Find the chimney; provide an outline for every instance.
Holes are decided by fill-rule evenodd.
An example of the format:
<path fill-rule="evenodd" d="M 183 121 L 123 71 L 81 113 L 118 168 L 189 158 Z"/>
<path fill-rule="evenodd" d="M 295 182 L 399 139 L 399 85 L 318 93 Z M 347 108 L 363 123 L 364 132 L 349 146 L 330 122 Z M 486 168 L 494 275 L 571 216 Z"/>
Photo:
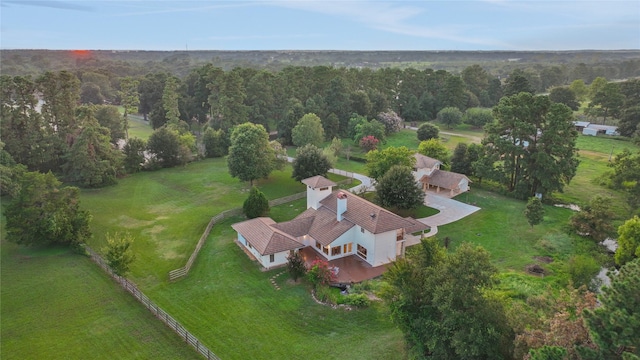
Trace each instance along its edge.
<path fill-rule="evenodd" d="M 337 217 L 337 221 L 339 222 L 343 219 L 342 215 L 347 211 L 347 194 L 343 192 L 339 192 L 337 195 L 337 211 L 336 209 Z"/>

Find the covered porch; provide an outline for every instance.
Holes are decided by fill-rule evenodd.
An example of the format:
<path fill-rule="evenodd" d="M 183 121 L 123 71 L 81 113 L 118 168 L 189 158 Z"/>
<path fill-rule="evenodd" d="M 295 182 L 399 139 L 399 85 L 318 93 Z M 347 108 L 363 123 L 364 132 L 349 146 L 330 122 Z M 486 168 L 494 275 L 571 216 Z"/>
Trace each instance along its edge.
<path fill-rule="evenodd" d="M 336 269 L 336 283 L 346 284 L 362 282 L 382 275 L 390 264 L 374 267 L 369 264 L 356 255 L 350 255 L 345 257 L 329 261 L 328 262 L 330 268 Z M 300 253 L 305 261 L 307 266 L 310 266 L 313 261 L 317 259 L 327 260 L 312 247 L 307 247 L 300 250 Z"/>

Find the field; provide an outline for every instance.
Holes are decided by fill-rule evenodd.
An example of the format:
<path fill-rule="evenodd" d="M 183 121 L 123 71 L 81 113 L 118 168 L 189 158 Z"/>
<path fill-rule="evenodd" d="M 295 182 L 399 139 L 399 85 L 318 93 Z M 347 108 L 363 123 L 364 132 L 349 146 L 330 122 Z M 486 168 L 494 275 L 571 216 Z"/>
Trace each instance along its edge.
<path fill-rule="evenodd" d="M 1 241 L 1 299 L 0 316 L 2 320 L 0 331 L 1 344 L 0 357 L 5 360 L 16 359 L 168 359 L 201 359 L 195 351 L 185 345 L 176 335 L 126 292 L 118 287 L 107 275 L 88 259 L 61 248 L 29 249 Z"/>
<path fill-rule="evenodd" d="M 211 216 L 224 210 L 241 206 L 250 188 L 227 174 L 225 159 L 209 159 L 181 167 L 137 174 L 121 179 L 118 185 L 103 189 L 82 191 L 82 206 L 93 214 L 91 246 L 98 251 L 105 244 L 105 234 L 128 231 L 136 238 L 133 248 L 137 256 L 130 277 L 152 299 L 177 319 L 223 359 L 244 359 L 299 358 L 406 359 L 402 336 L 379 303 L 363 310 L 343 311 L 316 304 L 310 297 L 307 284 L 295 284 L 280 270 L 262 272 L 234 242 L 235 234 L 229 225 L 243 219 L 239 217 L 228 219 L 214 227 L 188 277 L 174 283 L 167 282 L 169 270 L 183 266 Z M 112 358 L 198 358 L 181 341 L 116 285 L 86 258 L 58 249 L 26 249 L 4 242 L 2 248 L 2 358 L 38 358 L 54 349 L 60 349 L 61 358 L 98 358 L 93 350 Z M 456 223 L 440 227 L 438 239 L 450 238 L 453 248 L 466 241 L 481 245 L 491 253 L 493 263 L 501 270 L 502 290 L 513 297 L 524 297 L 544 290 L 548 285 L 559 287 L 567 283 L 566 262 L 573 254 L 585 253 L 602 260 L 593 243 L 565 233 L 564 228 L 572 211 L 547 205 L 545 221 L 531 229 L 523 214 L 525 203 L 473 186 L 472 192 L 457 199 L 480 206 L 482 210 Z M 595 183 L 592 179 L 605 171 L 611 144 L 632 145 L 610 139 L 580 137 L 582 163 L 574 180 L 558 198 L 570 203 L 582 203 L 594 193 L 609 194 L 616 209 L 626 209 L 622 196 Z M 305 186 L 290 178 L 291 167 L 255 183 L 271 199 L 303 191 Z M 304 199 L 273 208 L 270 215 L 277 221 L 289 220 L 305 208 Z M 555 261 L 544 265 L 548 276 L 540 278 L 524 274 L 524 267 L 537 261 L 536 256 L 549 256 Z M 414 132 L 406 130 L 389 139 L 387 145 L 417 147 Z M 448 148 L 461 141 L 474 141 L 474 132 L 467 130 L 459 135 L 446 135 Z M 340 158 L 337 168 L 366 173 L 364 164 Z M 36 321 L 33 314 L 41 314 L 38 328 L 24 326 Z M 270 284 L 273 277 L 279 289 Z M 137 325 L 128 331 L 133 321 Z"/>

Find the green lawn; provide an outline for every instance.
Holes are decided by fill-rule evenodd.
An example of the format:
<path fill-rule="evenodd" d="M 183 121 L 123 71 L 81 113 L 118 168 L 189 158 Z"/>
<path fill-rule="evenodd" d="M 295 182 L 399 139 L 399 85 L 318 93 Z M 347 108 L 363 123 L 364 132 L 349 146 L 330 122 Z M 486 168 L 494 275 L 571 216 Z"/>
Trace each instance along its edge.
<path fill-rule="evenodd" d="M 208 159 L 180 167 L 136 174 L 120 180 L 116 186 L 95 190 L 82 190 L 82 208 L 89 210 L 93 216 L 91 226 L 94 236 L 88 243 L 97 250 L 104 246 L 106 233 L 129 231 L 136 240 L 132 247 L 139 259 L 132 265 L 132 276 L 137 279 L 139 285 L 150 287 L 166 281 L 168 272 L 176 268 L 182 267 L 190 255 L 211 217 L 225 210 L 242 206 L 249 190 L 249 185 L 232 178 L 227 172 L 225 159 Z M 256 183 L 270 200 L 303 191 L 306 187 L 290 177 L 290 166 L 283 171 L 274 171 L 268 180 L 261 180 Z"/>
<path fill-rule="evenodd" d="M 136 115 L 130 115 L 129 118 L 129 128 L 128 133 L 130 138 L 137 137 L 142 139 L 147 140 L 152 133 L 153 133 L 153 129 L 148 121 L 144 121 L 142 116 Z"/>
<path fill-rule="evenodd" d="M 18 359 L 200 359 L 202 358 L 131 296 L 123 290 L 87 257 L 81 256 L 62 248 L 27 248 L 3 241 L 1 245 L 0 277 L 2 285 L 0 292 L 1 299 L 0 356 L 3 360 Z"/>
<path fill-rule="evenodd" d="M 265 272 L 260 271 L 258 264 L 250 260 L 234 241 L 236 235 L 229 225 L 243 219 L 238 217 L 227 220 L 215 227 L 188 277 L 178 282 L 157 287 L 148 293 L 151 297 L 204 341 L 208 347 L 223 359 L 331 359 L 335 358 L 356 359 L 403 359 L 404 355 L 402 335 L 389 320 L 389 316 L 377 305 L 367 309 L 347 311 L 317 304 L 311 299 L 307 285 L 290 283 L 287 273 L 277 277 L 278 290 L 270 283 L 270 278 L 282 272 L 282 269 Z M 303 204 L 299 201 L 285 206 L 302 210 Z"/>

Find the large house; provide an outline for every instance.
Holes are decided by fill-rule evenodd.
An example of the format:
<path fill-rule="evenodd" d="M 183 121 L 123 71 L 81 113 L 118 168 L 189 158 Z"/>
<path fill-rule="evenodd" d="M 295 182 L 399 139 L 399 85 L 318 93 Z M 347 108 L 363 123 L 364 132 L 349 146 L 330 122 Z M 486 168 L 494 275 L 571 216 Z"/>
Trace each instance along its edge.
<path fill-rule="evenodd" d="M 404 255 L 408 239 L 412 244 L 420 242 L 411 234 L 426 231 L 430 227 L 414 219 L 401 217 L 370 202 L 344 190 L 333 190 L 335 183 L 321 176 L 315 176 L 302 181 L 307 187 L 307 209 L 291 221 L 277 223 L 270 218 L 262 217 L 249 220 L 231 225 L 237 232 L 239 242 L 267 269 L 285 264 L 290 253 L 308 247 L 313 248 L 318 256 L 328 261 L 350 256 L 357 256 L 371 266 L 376 267 L 387 264 Z"/>
<path fill-rule="evenodd" d="M 442 164 L 439 160 L 431 158 L 421 154 L 414 154 L 415 162 L 415 166 L 413 172 L 416 181 L 420 182 L 424 191 L 433 189 L 438 193 L 442 190 L 448 191 L 449 198 L 459 194 L 470 190 L 469 183 L 471 182 L 467 176 L 457 173 L 439 169 Z"/>

